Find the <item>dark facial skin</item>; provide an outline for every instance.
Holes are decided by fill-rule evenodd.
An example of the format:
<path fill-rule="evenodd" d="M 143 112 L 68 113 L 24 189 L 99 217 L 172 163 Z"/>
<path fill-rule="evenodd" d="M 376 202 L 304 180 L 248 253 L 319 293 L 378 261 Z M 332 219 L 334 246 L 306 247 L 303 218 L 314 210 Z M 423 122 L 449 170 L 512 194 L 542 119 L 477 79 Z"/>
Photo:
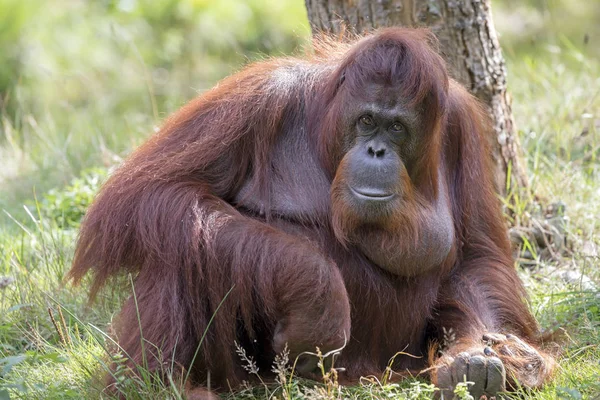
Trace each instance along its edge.
<path fill-rule="evenodd" d="M 424 132 L 421 128 L 419 113 L 402 102 L 399 88 L 378 84 L 371 84 L 356 96 L 351 96 L 344 110 L 343 124 L 346 131 L 344 146 L 345 153 L 333 185 L 333 201 L 342 201 L 350 211 L 354 223 L 344 226 L 345 234 L 369 259 L 382 268 L 399 275 L 410 276 L 423 273 L 439 266 L 450 253 L 454 239 L 454 229 L 446 188 L 440 171 L 437 186 L 438 197 L 428 199 L 419 192 L 419 183 L 411 180 L 411 170 L 415 160 L 422 151 L 423 144 L 432 132 Z"/>
<path fill-rule="evenodd" d="M 378 84 L 371 84 L 356 98 L 352 98 L 345 110 L 344 125 L 348 133 L 344 144 L 346 152 L 345 158 L 347 170 L 346 183 L 355 200 L 364 206 L 376 209 L 388 208 L 385 206 L 402 199 L 406 194 L 400 178 L 407 173 L 406 166 L 412 161 L 420 133 L 418 127 L 419 115 L 402 103 L 396 88 Z"/>

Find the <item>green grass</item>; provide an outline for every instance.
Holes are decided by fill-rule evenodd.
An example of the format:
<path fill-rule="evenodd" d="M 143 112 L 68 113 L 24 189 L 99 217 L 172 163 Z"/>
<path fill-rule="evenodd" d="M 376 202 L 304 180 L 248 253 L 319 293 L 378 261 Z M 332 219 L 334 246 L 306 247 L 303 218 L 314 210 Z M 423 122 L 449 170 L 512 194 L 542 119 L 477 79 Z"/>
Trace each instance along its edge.
<path fill-rule="evenodd" d="M 0 134 L 0 399 L 57 399 L 106 398 L 100 378 L 106 369 L 109 324 L 128 292 L 127 286 L 104 291 L 93 306 L 87 305 L 87 282 L 76 289 L 62 282 L 71 261 L 79 220 L 109 168 L 117 164 L 131 149 L 140 143 L 163 117 L 200 91 L 260 52 L 288 52 L 306 39 L 307 31 L 302 2 L 288 2 L 286 11 L 257 0 L 248 2 L 252 16 L 246 26 L 231 23 L 231 31 L 208 39 L 198 31 L 196 19 L 208 12 L 215 21 L 244 19 L 243 10 L 209 6 L 201 1 L 147 3 L 128 13 L 73 3 L 68 13 L 56 10 L 35 14 L 28 25 L 19 20 L 20 44 L 33 52 L 21 54 L 25 66 L 9 88 L 10 105 L 1 109 Z M 542 205 L 565 203 L 564 229 L 568 245 L 549 258 L 533 244 L 523 249 L 536 256 L 518 268 L 529 292 L 532 309 L 544 329 L 563 333 L 558 345 L 559 365 L 555 380 L 541 391 L 515 393 L 514 398 L 539 399 L 600 399 L 600 242 L 600 60 L 597 47 L 581 43 L 582 31 L 597 33 L 597 26 L 582 19 L 570 23 L 564 33 L 549 31 L 548 24 L 564 9 L 556 5 L 550 19 L 535 19 L 535 45 L 523 39 L 523 32 L 510 32 L 504 15 L 513 3 L 506 1 L 498 9 L 499 27 L 507 27 L 502 40 L 507 58 L 514 114 L 527 163 L 532 192 Z M 427 383 L 413 378 L 396 385 L 385 381 L 385 377 L 373 377 L 354 387 L 342 387 L 324 370 L 324 382 L 310 382 L 289 376 L 289 367 L 280 362 L 278 383 L 247 388 L 228 397 L 239 399 L 274 397 L 280 398 L 349 399 L 388 398 L 429 399 L 434 389 Z M 146 371 L 138 379 L 116 373 L 130 399 L 182 398 L 175 386 L 158 385 Z M 531 193 L 513 193 L 514 222 L 526 231 L 543 221 L 544 211 L 531 205 Z M 200 7 L 186 13 L 180 7 Z M 563 278 L 565 271 L 573 274 L 570 280 Z M 77 41 L 65 39 L 77 32 Z M 162 83 L 166 71 L 168 84 Z"/>

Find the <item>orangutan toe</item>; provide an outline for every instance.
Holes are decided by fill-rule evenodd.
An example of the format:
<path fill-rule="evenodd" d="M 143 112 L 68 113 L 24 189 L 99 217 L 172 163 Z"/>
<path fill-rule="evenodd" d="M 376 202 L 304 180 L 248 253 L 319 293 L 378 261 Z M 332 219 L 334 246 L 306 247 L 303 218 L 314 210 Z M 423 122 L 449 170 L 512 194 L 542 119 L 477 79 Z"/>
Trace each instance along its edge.
<path fill-rule="evenodd" d="M 483 396 L 492 397 L 505 390 L 506 375 L 504 366 L 501 360 L 492 353 L 487 353 L 480 348 L 466 352 L 462 352 L 453 357 L 444 357 L 443 364 L 437 371 L 437 384 L 442 390 L 442 396 L 445 400 L 454 398 L 454 390 L 459 383 L 466 382 L 469 388 L 469 392 L 475 399 L 479 399 Z"/>

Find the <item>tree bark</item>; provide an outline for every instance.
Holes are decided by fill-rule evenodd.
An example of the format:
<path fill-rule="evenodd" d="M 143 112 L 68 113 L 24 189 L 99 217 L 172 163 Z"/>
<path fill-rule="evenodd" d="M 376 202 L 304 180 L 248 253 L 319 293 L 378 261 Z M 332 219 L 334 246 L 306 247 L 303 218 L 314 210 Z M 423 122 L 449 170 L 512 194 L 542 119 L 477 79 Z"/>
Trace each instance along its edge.
<path fill-rule="evenodd" d="M 511 188 L 528 186 L 527 176 L 520 160 L 520 148 L 511 109 L 511 101 L 506 89 L 506 68 L 493 23 L 490 4 L 490 0 L 305 0 L 309 19 L 313 33 L 322 32 L 340 33 L 345 28 L 361 33 L 380 27 L 391 26 L 426 26 L 435 33 L 440 43 L 440 51 L 449 65 L 450 74 L 464 85 L 488 107 L 493 124 L 494 134 L 490 139 L 496 170 L 496 181 L 499 192 L 506 196 Z"/>

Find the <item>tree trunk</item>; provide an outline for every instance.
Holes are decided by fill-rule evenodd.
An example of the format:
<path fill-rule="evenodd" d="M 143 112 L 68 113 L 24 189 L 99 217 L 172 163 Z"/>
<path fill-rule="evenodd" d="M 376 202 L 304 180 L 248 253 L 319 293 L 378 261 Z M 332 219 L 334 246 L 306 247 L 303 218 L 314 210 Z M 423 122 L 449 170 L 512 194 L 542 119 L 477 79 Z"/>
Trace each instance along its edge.
<path fill-rule="evenodd" d="M 428 26 L 439 39 L 441 52 L 448 63 L 451 75 L 468 88 L 489 108 L 495 135 L 490 138 L 496 169 L 496 184 L 501 194 L 506 195 L 508 187 L 528 187 L 527 177 L 520 160 L 520 148 L 511 110 L 511 102 L 506 89 L 506 68 L 494 27 L 491 14 L 490 0 L 306 0 L 306 7 L 313 34 L 321 31 L 337 33 L 346 28 L 359 32 L 366 32 L 375 28 L 389 26 Z"/>

